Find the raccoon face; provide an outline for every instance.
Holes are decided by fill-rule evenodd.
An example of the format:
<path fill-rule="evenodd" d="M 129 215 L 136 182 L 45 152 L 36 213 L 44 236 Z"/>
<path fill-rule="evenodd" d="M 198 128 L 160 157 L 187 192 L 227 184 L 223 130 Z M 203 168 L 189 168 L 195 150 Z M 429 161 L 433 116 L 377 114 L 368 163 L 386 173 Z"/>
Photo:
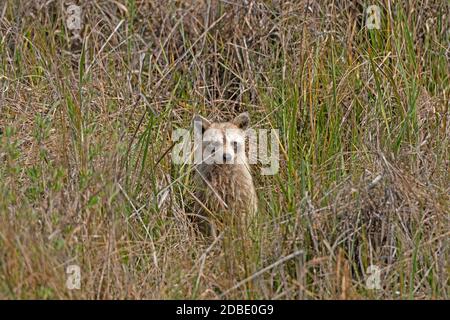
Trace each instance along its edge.
<path fill-rule="evenodd" d="M 194 119 L 194 127 L 197 131 L 202 133 L 202 140 L 203 162 L 207 164 L 242 164 L 246 162 L 245 145 L 245 130 L 249 124 L 249 118 L 248 113 L 242 113 L 230 122 L 213 123 L 203 117 L 197 116 Z"/>

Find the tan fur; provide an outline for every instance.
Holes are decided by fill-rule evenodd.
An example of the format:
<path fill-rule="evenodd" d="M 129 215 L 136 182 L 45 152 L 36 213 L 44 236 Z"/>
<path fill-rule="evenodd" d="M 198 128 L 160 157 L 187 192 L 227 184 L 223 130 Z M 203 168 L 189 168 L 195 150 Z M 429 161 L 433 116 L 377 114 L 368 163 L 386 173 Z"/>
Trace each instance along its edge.
<path fill-rule="evenodd" d="M 223 150 L 232 153 L 234 162 L 233 164 L 208 164 L 203 162 L 196 167 L 195 174 L 195 181 L 197 189 L 196 196 L 200 202 L 197 207 L 197 214 L 206 218 L 204 223 L 200 222 L 200 228 L 203 232 L 215 234 L 226 226 L 232 224 L 237 224 L 240 230 L 245 230 L 249 225 L 257 210 L 257 198 L 244 147 L 235 153 L 231 150 L 233 141 L 227 141 L 227 139 L 244 138 L 245 134 L 243 130 L 248 125 L 248 114 L 237 116 L 233 122 L 215 123 L 211 123 L 204 119 L 203 129 L 217 129 L 216 136 L 222 136 L 226 138 L 222 139 L 216 138 L 222 141 Z M 226 133 L 226 129 L 235 129 L 235 133 L 230 137 Z M 242 118 L 247 122 L 241 123 Z M 201 145 L 204 151 L 205 144 Z"/>

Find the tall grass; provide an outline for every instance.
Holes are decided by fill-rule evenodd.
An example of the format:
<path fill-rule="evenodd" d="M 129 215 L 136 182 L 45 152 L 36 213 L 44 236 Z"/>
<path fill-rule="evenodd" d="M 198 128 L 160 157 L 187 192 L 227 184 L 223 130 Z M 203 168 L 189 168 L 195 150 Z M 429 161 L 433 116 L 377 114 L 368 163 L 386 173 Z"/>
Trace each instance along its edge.
<path fill-rule="evenodd" d="M 67 26 L 67 3 L 63 1 L 26 1 L 2 0 L 0 8 L 0 298 L 175 299 L 235 298 L 258 299 L 449 299 L 449 217 L 450 207 L 449 84 L 450 7 L 447 1 L 221 1 L 217 0 L 167 1 L 78 1 L 83 10 L 81 42 Z M 256 165 L 253 171 L 259 199 L 259 212 L 249 251 L 239 250 L 237 245 L 203 239 L 195 231 L 189 219 L 193 204 L 190 168 L 172 163 L 172 129 L 190 127 L 193 113 L 200 113 L 214 120 L 225 120 L 242 111 L 250 112 L 254 128 L 279 129 L 280 171 L 275 176 L 261 176 Z M 366 6 L 374 4 L 381 8 L 381 30 L 364 28 Z M 81 290 L 67 290 L 67 265 L 81 266 Z M 381 289 L 371 290 L 366 284 L 373 265 L 379 268 Z"/>

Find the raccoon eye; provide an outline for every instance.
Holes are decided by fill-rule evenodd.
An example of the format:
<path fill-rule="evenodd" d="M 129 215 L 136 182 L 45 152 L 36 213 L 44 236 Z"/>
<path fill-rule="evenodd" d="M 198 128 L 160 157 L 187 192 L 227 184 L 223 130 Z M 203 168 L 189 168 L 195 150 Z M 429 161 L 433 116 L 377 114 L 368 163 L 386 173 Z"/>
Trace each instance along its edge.
<path fill-rule="evenodd" d="M 233 144 L 232 145 L 234 149 L 234 152 L 237 153 L 238 147 L 238 143 L 239 142 L 235 141 L 231 143 Z"/>

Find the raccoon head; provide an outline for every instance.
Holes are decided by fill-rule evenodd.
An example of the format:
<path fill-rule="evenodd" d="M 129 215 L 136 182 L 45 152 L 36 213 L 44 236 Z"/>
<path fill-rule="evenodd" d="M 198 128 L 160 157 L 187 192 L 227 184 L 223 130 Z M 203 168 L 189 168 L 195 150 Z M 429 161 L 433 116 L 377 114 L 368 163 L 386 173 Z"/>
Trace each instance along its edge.
<path fill-rule="evenodd" d="M 250 119 L 248 113 L 246 112 L 239 115 L 229 122 L 212 122 L 198 115 L 194 116 L 194 129 L 198 134 L 194 135 L 197 137 L 201 137 L 202 155 L 203 162 L 207 164 L 242 164 L 246 162 L 245 143 L 245 130 L 249 127 Z"/>

